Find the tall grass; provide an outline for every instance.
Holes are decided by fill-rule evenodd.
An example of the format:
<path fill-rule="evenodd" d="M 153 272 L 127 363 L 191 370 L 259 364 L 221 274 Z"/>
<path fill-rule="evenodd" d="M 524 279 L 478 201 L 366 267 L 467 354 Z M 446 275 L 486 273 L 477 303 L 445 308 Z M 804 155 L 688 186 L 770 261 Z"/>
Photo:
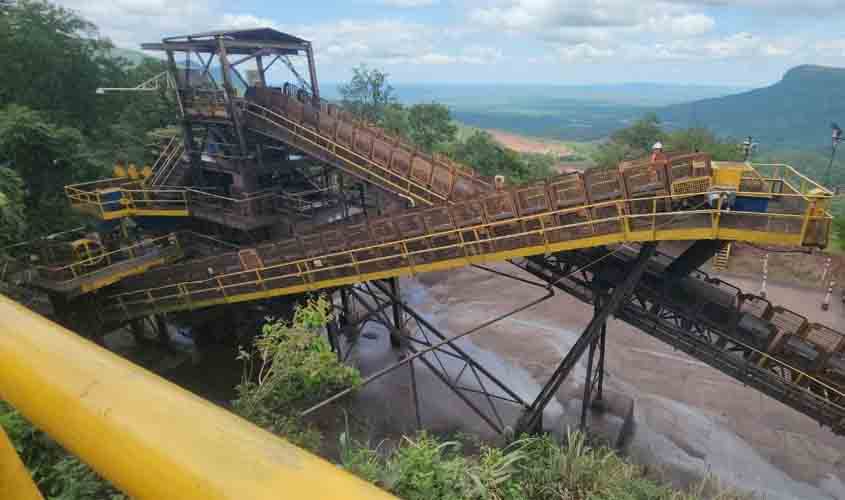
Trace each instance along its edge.
<path fill-rule="evenodd" d="M 558 445 L 551 436 L 525 437 L 504 448 L 482 446 L 477 454 L 465 455 L 459 441 L 442 441 L 426 433 L 404 439 L 389 451 L 382 445 L 373 448 L 351 442 L 346 434 L 341 436 L 341 466 L 406 500 L 441 499 L 504 500 L 692 500 L 703 498 L 715 498 L 719 500 L 733 500 L 747 497 L 720 488 L 712 481 L 706 481 L 690 491 L 673 490 L 645 476 L 643 469 L 630 463 L 609 448 L 591 446 L 582 433 L 569 432 L 564 445 Z"/>

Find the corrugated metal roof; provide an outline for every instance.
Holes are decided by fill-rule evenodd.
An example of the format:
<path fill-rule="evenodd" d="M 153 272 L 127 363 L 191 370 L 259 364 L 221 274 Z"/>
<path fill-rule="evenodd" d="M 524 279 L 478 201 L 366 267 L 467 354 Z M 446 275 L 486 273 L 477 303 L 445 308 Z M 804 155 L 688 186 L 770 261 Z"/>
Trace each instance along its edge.
<path fill-rule="evenodd" d="M 288 43 L 307 44 L 308 41 L 280 31 L 270 28 L 255 28 L 251 29 L 231 30 L 224 30 L 210 31 L 187 35 L 176 36 L 164 38 L 164 42 L 171 41 L 186 41 L 195 39 L 210 38 L 218 37 L 222 36 L 233 40 L 255 42 L 277 42 Z"/>

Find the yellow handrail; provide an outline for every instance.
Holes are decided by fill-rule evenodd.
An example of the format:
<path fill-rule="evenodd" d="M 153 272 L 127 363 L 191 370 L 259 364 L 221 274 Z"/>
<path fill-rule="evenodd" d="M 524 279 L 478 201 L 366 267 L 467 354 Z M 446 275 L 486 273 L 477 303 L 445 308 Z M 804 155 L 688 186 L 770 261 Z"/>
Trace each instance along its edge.
<path fill-rule="evenodd" d="M 44 500 L 28 471 L 22 462 L 11 442 L 2 427 L 0 425 L 0 498 L 4 499 L 25 500 Z"/>
<path fill-rule="evenodd" d="M 0 398 L 10 403 L 29 420 L 127 494 L 136 499 L 212 500 L 234 499 L 385 500 L 392 496 L 276 436 L 43 318 L 5 297 L 0 295 Z"/>
<path fill-rule="evenodd" d="M 121 254 L 126 254 L 131 258 L 135 258 L 135 252 L 143 248 L 160 247 L 160 244 L 171 240 L 174 246 L 180 247 L 180 243 L 176 234 L 172 233 L 170 234 L 146 240 L 139 243 L 82 259 L 71 263 L 53 267 L 49 265 L 34 265 L 28 266 L 22 263 L 20 264 L 41 273 L 60 274 L 64 271 L 70 271 L 73 277 L 66 280 L 59 280 L 54 283 L 61 284 L 68 283 L 76 279 L 83 278 L 96 273 L 101 273 L 105 269 L 112 266 L 118 265 L 126 261 L 119 261 L 113 262 L 114 257 Z M 80 272 L 80 270 L 100 264 L 104 258 L 109 265 L 97 268 L 86 273 Z"/>
<path fill-rule="evenodd" d="M 764 231 L 783 236 L 792 236 L 799 245 L 808 220 L 826 220 L 822 216 L 811 216 L 809 208 L 804 214 L 782 214 L 729 211 L 720 208 L 664 212 L 656 211 L 657 203 L 652 204 L 654 213 L 632 214 L 625 211 L 611 217 L 589 218 L 585 221 L 570 224 L 546 223 L 544 219 L 581 212 L 594 213 L 596 209 L 618 206 L 622 203 L 649 201 L 649 198 L 622 201 L 616 200 L 489 222 L 476 225 L 433 232 L 417 236 L 291 260 L 248 270 L 237 271 L 202 280 L 190 281 L 113 295 L 108 299 L 119 302 L 118 306 L 106 306 L 122 309 L 129 305 L 149 305 L 170 299 L 183 299 L 187 296 L 256 284 L 283 283 L 287 280 L 296 279 L 302 283 L 292 288 L 304 287 L 310 290 L 321 288 L 320 280 L 329 283 L 337 280 L 311 278 L 319 274 L 344 269 L 350 274 L 345 279 L 353 279 L 355 275 L 361 275 L 360 266 L 399 258 L 403 260 L 394 271 L 398 272 L 405 267 L 412 269 L 416 266 L 415 257 L 457 248 L 463 256 L 452 259 L 470 265 L 475 259 L 502 252 L 483 248 L 493 248 L 497 242 L 536 235 L 544 237 L 543 248 L 550 249 L 548 234 L 554 231 L 596 227 L 603 224 L 616 222 L 633 228 L 626 232 L 621 229 L 609 233 L 592 230 L 587 234 L 567 241 L 589 240 L 584 246 L 626 241 L 658 240 L 658 231 L 667 231 L 666 227 L 680 217 L 709 216 L 710 222 L 706 228 L 682 227 L 677 230 L 690 232 L 686 239 L 719 238 L 724 230 L 722 220 L 729 216 L 766 218 Z M 789 233 L 771 231 L 771 219 L 795 221 L 800 229 Z M 497 227 L 511 226 L 515 224 L 534 226 L 540 229 L 521 230 L 502 236 L 493 236 Z M 652 197 L 657 200 L 699 197 L 708 193 L 695 193 L 686 195 L 671 195 Z M 409 244 L 432 241 L 421 250 L 407 251 Z M 333 261 L 345 256 L 341 264 L 310 266 L 316 261 Z M 631 221 L 650 220 L 647 229 L 636 229 Z M 471 232 L 477 234 L 474 241 L 464 243 L 462 234 Z M 537 248 L 532 246 L 524 252 L 518 249 L 511 252 L 528 255 Z M 233 283 L 221 287 L 220 279 Z M 434 242 L 455 241 L 449 245 Z M 366 254 L 366 258 L 358 258 L 355 254 Z M 395 249 L 401 246 L 404 250 L 398 254 Z M 271 273 L 269 277 L 261 277 L 261 273 Z M 259 280 L 251 279 L 257 272 Z M 479 249 L 480 253 L 473 253 L 471 249 Z M 386 250 L 387 255 L 381 255 L 380 250 Z M 165 291 L 179 289 L 174 294 Z M 702 235 L 700 229 L 710 232 Z M 369 257 L 372 252 L 378 256 Z"/>

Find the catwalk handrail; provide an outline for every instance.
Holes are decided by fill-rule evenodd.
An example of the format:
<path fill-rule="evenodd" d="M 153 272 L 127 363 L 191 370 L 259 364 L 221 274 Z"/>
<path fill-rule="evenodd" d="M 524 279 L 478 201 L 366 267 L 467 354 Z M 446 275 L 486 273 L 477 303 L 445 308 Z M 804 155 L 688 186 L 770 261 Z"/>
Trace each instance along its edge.
<path fill-rule="evenodd" d="M 63 280 L 50 280 L 57 284 L 65 284 L 81 278 L 86 278 L 95 274 L 104 274 L 110 267 L 120 265 L 132 259 L 149 255 L 150 250 L 169 247 L 174 247 L 181 251 L 181 244 L 176 232 L 166 235 L 150 239 L 146 239 L 134 244 L 94 255 L 68 263 L 63 263 L 55 265 L 33 265 L 27 264 L 18 259 L 3 257 L 4 261 L 16 262 L 22 268 L 33 271 L 38 275 L 47 279 L 51 276 L 63 276 L 65 271 L 70 271 L 70 278 Z M 115 260 L 121 256 L 126 256 L 125 260 Z M 106 266 L 94 267 L 105 262 Z"/>
<path fill-rule="evenodd" d="M 470 166 L 454 161 L 447 157 L 436 153 L 428 154 L 420 150 L 401 136 L 389 132 L 375 124 L 360 118 L 344 110 L 338 105 L 323 98 L 315 99 L 311 92 L 287 81 L 282 88 L 282 92 L 289 97 L 295 97 L 301 102 L 306 101 L 318 105 L 323 109 L 329 109 L 329 106 L 334 106 L 338 113 L 338 118 L 348 122 L 359 128 L 378 131 L 382 138 L 408 151 L 413 151 L 420 156 L 428 158 L 433 162 L 445 166 L 455 168 L 468 177 L 479 177 L 478 173 Z M 305 99 L 300 98 L 301 93 L 305 93 Z"/>
<path fill-rule="evenodd" d="M 202 280 L 190 280 L 116 294 L 107 298 L 106 309 L 124 310 L 133 305 L 149 305 L 176 298 L 188 301 L 186 307 L 192 308 L 191 297 L 207 292 L 220 292 L 226 300 L 238 301 L 227 292 L 250 285 L 265 288 L 277 286 L 291 289 L 290 294 L 374 279 L 370 275 L 388 275 L 415 274 L 437 265 L 438 255 L 445 250 L 456 250 L 459 255 L 445 260 L 447 268 L 569 249 L 590 247 L 612 243 L 669 240 L 731 239 L 800 246 L 805 240 L 809 221 L 828 220 L 826 215 L 813 215 L 813 207 L 808 207 L 803 214 L 782 214 L 733 211 L 722 209 L 722 197 L 715 208 L 662 212 L 658 211 L 658 201 L 666 199 L 698 198 L 709 193 L 652 197 L 652 213 L 632 214 L 625 207 L 633 200 L 617 200 L 509 218 L 462 227 L 453 224 L 453 229 L 433 231 L 417 236 L 395 239 L 332 252 L 321 252 L 302 258 L 212 276 Z M 616 207 L 618 215 L 569 224 L 548 223 L 554 216 L 572 214 L 584 211 L 592 212 L 603 207 Z M 724 217 L 766 217 L 766 228 L 761 231 L 722 227 Z M 592 227 L 592 234 L 555 243 L 549 236 L 550 232 Z M 706 216 L 710 219 L 708 227 L 678 227 L 677 218 Z M 795 221 L 793 233 L 770 231 L 772 219 Z M 388 268 L 366 273 L 361 267 L 398 259 Z M 521 231 L 496 237 L 496 228 L 519 226 Z M 618 225 L 613 232 L 599 233 L 595 227 L 614 222 Z M 496 242 L 516 241 L 516 247 L 500 251 Z M 644 229 L 633 228 L 631 222 L 648 219 L 649 223 Z M 327 272 L 346 273 L 342 278 L 321 279 Z M 413 251 L 414 243 L 424 243 L 424 248 Z M 518 238 L 535 237 L 526 245 Z M 416 259 L 427 255 L 435 256 L 428 261 Z M 342 231 L 344 227 L 337 227 L 328 231 Z M 650 199 L 636 199 L 641 203 Z M 339 260 L 340 264 L 326 264 Z M 676 226 L 667 229 L 668 223 Z"/>
<path fill-rule="evenodd" d="M 400 178 L 407 186 L 401 185 L 389 178 L 398 177 L 397 173 L 348 147 L 340 144 L 315 131 L 268 108 L 252 102 L 245 102 L 244 112 L 275 126 L 283 126 L 300 140 L 331 155 L 344 163 L 351 166 L 352 170 L 366 170 L 366 175 L 377 180 L 402 195 L 411 198 L 416 202 L 428 205 L 448 202 L 447 196 L 437 193 L 426 186 L 413 180 L 409 175 Z M 339 151 L 358 160 L 367 167 L 366 169 L 337 154 Z M 428 198 L 419 195 L 410 189 L 412 185 L 417 189 L 436 199 L 434 202 Z M 349 174 L 356 175 L 356 171 Z M 320 143 L 326 141 L 326 145 Z"/>
<path fill-rule="evenodd" d="M 394 497 L 314 455 L 189 392 L 38 315 L 7 298 L 0 295 L 0 398 L 15 407 L 32 423 L 132 498 L 195 500 L 268 500 L 282 497 L 321 500 L 386 500 Z M 31 480 L 22 481 L 24 471 L 17 467 L 17 480 L 3 486 L 16 488 L 8 498 L 34 498 Z M 12 447 L 0 446 L 0 463 L 11 463 Z"/>

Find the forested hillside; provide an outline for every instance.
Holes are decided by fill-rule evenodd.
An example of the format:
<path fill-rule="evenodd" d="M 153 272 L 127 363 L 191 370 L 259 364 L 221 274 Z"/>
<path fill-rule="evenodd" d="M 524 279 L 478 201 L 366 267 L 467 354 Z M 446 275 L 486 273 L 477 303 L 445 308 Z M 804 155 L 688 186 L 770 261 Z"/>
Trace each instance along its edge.
<path fill-rule="evenodd" d="M 845 121 L 845 68 L 839 68 L 804 65 L 789 70 L 780 82 L 768 87 L 728 96 L 669 106 L 658 110 L 658 115 L 669 128 L 684 128 L 694 126 L 705 126 L 724 136 L 739 137 L 752 136 L 770 149 L 783 148 L 793 148 L 813 150 L 829 146 L 830 123 L 834 121 Z"/>
<path fill-rule="evenodd" d="M 63 185 L 107 176 L 116 159 L 141 163 L 147 160 L 147 132 L 174 122 L 175 117 L 164 93 L 134 93 L 97 95 L 98 87 L 130 87 L 163 71 L 163 63 L 159 60 L 134 56 L 132 61 L 120 56 L 127 52 L 115 51 L 109 41 L 100 37 L 95 26 L 66 9 L 44 2 L 21 0 L 14 2 L 0 1 L 0 174 L 0 245 L 67 227 L 74 222 L 63 197 Z"/>

